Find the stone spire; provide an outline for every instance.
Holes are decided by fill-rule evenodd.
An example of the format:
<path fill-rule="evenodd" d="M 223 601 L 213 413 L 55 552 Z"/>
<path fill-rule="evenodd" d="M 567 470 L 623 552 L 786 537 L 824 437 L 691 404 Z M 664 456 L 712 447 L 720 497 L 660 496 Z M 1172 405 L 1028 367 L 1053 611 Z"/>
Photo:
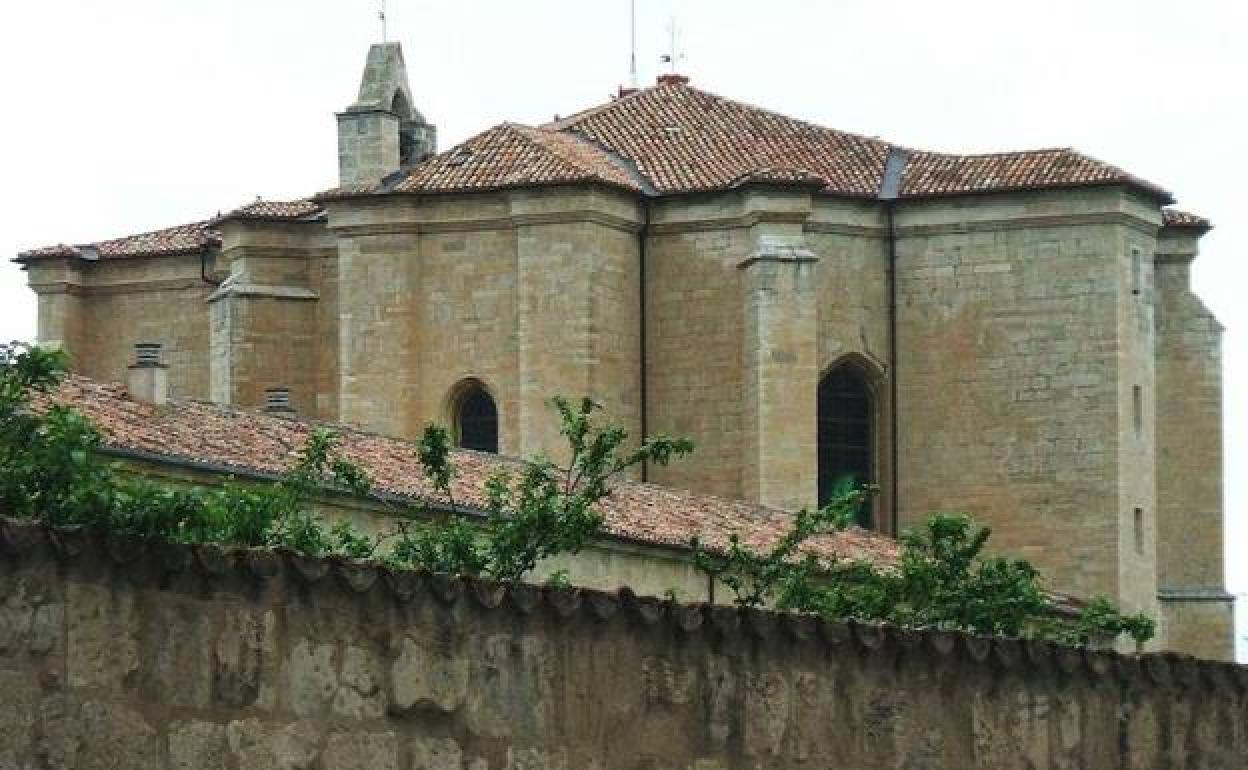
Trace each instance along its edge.
<path fill-rule="evenodd" d="M 414 108 L 401 47 L 398 43 L 380 43 L 371 46 L 362 78 L 357 100 L 343 112 L 337 115 L 338 122 L 340 185 L 365 184 L 375 182 L 396 171 L 415 165 L 436 152 L 436 127 L 426 121 L 419 111 Z"/>

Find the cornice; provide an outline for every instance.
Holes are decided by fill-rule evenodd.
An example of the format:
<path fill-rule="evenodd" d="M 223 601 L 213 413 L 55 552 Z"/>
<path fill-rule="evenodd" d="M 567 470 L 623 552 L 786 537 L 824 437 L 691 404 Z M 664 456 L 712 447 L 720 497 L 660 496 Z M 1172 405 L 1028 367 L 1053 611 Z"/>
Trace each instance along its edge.
<path fill-rule="evenodd" d="M 1236 601 L 1236 597 L 1220 587 L 1174 588 L 1161 587 L 1158 591 L 1157 596 L 1160 601 L 1208 602 L 1229 603 Z"/>
<path fill-rule="evenodd" d="M 29 283 L 29 287 L 38 294 L 68 294 L 76 296 L 106 295 L 172 291 L 190 289 L 201 287 L 206 291 L 213 287 L 198 277 L 192 278 L 168 279 L 101 284 L 78 283 L 67 281 L 58 281 L 42 283 Z"/>
<path fill-rule="evenodd" d="M 317 247 L 294 247 L 260 246 L 248 244 L 237 244 L 224 249 L 220 252 L 220 257 L 230 260 L 242 258 L 287 259 L 318 259 L 337 255 L 337 250 L 335 246 Z"/>
<path fill-rule="evenodd" d="M 649 226 L 649 233 L 656 235 L 748 228 L 761 224 L 805 224 L 810 216 L 808 211 L 769 211 L 763 210 L 723 217 L 711 217 L 681 220 L 652 222 Z"/>
<path fill-rule="evenodd" d="M 312 290 L 304 287 L 257 284 L 240 282 L 232 283 L 224 283 L 207 298 L 208 303 L 215 302 L 228 297 L 246 297 L 265 298 L 300 301 L 313 301 L 321 299 L 319 294 Z"/>
<path fill-rule="evenodd" d="M 804 232 L 816 234 L 826 234 L 873 238 L 881 239 L 888 235 L 887 227 L 871 225 L 858 225 L 843 223 L 823 221 L 807 221 L 804 225 Z"/>
<path fill-rule="evenodd" d="M 629 233 L 637 233 L 642 225 L 634 220 L 595 210 L 568 210 L 564 211 L 530 214 L 526 214 L 478 219 L 411 221 L 329 226 L 341 238 L 404 234 L 418 235 L 427 234 L 513 230 L 525 227 L 567 224 L 593 224 Z"/>
<path fill-rule="evenodd" d="M 976 220 L 933 224 L 897 224 L 896 230 L 899 237 L 918 237 L 938 235 L 1074 226 L 1120 225 L 1130 227 L 1150 236 L 1155 236 L 1160 228 L 1160 224 L 1123 212 L 1094 212 L 1090 213 Z"/>

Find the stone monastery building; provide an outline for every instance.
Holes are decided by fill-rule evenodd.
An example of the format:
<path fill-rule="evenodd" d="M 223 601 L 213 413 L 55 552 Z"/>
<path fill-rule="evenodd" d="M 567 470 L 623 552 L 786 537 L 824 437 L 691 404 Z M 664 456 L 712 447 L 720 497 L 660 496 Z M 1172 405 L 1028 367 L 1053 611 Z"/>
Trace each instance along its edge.
<path fill-rule="evenodd" d="M 1189 269 L 1209 221 L 1171 208 L 1170 192 L 1070 148 L 983 155 L 941 155 L 822 127 L 707 93 L 677 75 L 537 128 L 505 122 L 439 154 L 434 127 L 416 109 L 397 43 L 371 48 L 357 101 L 338 114 L 340 186 L 307 200 L 253 203 L 214 219 L 97 243 L 36 249 L 19 255 L 39 300 L 38 339 L 70 350 L 78 373 L 99 381 L 123 381 L 136 351 L 163 358 L 174 395 L 243 409 L 276 408 L 399 437 L 413 437 L 431 420 L 450 424 L 463 447 L 512 455 L 559 448 L 558 428 L 544 402 L 551 394 L 592 395 L 634 434 L 676 433 L 697 441 L 693 459 L 649 472 L 650 482 L 783 510 L 815 503 L 846 475 L 880 487 L 863 525 L 894 534 L 934 510 L 966 510 L 994 528 L 996 547 L 1028 557 L 1064 591 L 1083 598 L 1102 593 L 1160 618 L 1160 645 L 1213 658 L 1231 657 L 1232 600 L 1223 587 L 1220 325 L 1189 288 Z"/>

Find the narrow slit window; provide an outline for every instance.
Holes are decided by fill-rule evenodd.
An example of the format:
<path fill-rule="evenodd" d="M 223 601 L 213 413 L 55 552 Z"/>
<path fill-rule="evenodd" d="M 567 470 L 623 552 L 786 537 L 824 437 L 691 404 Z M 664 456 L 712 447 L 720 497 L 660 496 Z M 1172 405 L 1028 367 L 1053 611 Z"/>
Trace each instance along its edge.
<path fill-rule="evenodd" d="M 1137 554 L 1144 554 L 1144 532 L 1143 509 L 1137 506 L 1133 511 L 1133 530 L 1135 550 Z"/>
<path fill-rule="evenodd" d="M 1141 258 L 1141 254 L 1138 248 L 1131 249 L 1131 276 L 1132 294 L 1137 296 L 1141 294 L 1142 269 Z"/>
<path fill-rule="evenodd" d="M 1137 436 L 1141 433 L 1143 420 L 1142 387 L 1138 385 L 1134 385 L 1132 389 L 1132 408 L 1133 424 L 1134 430 Z"/>

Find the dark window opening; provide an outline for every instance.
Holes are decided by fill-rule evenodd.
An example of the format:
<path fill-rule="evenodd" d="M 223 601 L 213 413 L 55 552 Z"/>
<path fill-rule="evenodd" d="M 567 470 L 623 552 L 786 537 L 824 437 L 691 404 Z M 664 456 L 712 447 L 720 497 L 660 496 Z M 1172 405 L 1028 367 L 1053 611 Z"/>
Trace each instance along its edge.
<path fill-rule="evenodd" d="M 872 395 L 863 375 L 854 366 L 842 366 L 826 375 L 819 384 L 817 408 L 818 485 L 819 505 L 824 506 L 849 484 L 856 487 L 873 482 L 873 412 Z M 870 499 L 863 502 L 857 513 L 857 523 L 867 529 L 873 524 Z"/>
<path fill-rule="evenodd" d="M 494 453 L 498 453 L 498 417 L 495 402 L 485 389 L 479 385 L 473 385 L 460 397 L 456 419 L 457 424 L 458 444 L 462 448 Z"/>

